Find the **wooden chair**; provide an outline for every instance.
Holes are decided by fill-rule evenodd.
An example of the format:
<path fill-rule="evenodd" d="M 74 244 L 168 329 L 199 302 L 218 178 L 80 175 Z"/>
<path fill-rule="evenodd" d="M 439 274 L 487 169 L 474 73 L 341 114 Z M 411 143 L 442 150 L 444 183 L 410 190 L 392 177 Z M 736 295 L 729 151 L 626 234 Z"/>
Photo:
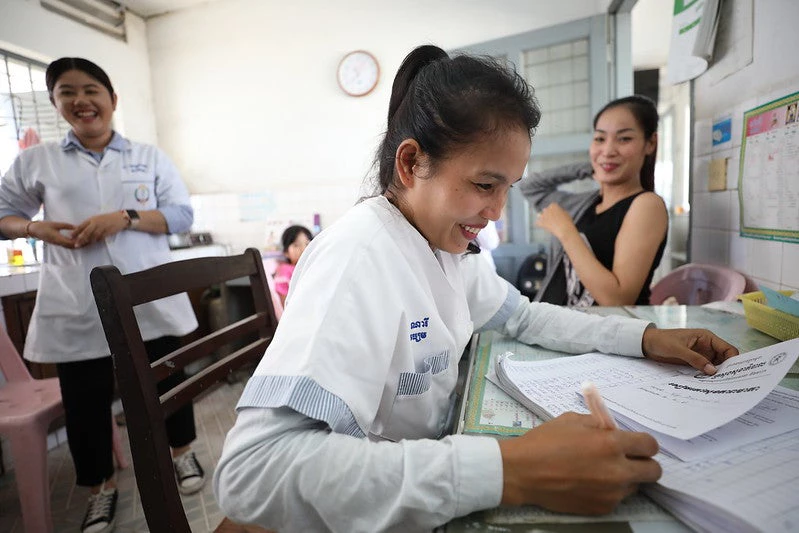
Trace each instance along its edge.
<path fill-rule="evenodd" d="M 267 286 L 260 253 L 254 249 L 248 249 L 243 254 L 229 257 L 205 257 L 169 263 L 139 272 L 123 275 L 113 266 L 96 267 L 91 273 L 91 284 L 113 360 L 115 373 L 126 417 L 136 479 L 147 523 L 152 532 L 191 532 L 178 491 L 164 422 L 165 418 L 226 377 L 245 362 L 258 361 L 271 341 L 277 322 Z M 253 314 L 196 340 L 151 364 L 148 360 L 141 334 L 133 311 L 135 306 L 200 287 L 206 287 L 249 276 L 254 306 Z M 193 361 L 205 358 L 228 343 L 246 344 L 197 373 L 159 397 L 155 384 Z"/>

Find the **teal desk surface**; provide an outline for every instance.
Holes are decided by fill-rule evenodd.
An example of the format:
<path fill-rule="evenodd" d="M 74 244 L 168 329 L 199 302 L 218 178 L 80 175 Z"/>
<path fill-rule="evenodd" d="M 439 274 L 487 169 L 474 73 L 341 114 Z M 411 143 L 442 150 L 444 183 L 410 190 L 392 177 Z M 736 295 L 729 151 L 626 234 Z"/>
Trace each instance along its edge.
<path fill-rule="evenodd" d="M 467 367 L 466 389 L 456 428 L 457 433 L 493 436 L 497 438 L 506 438 L 519 435 L 543 422 L 484 377 L 498 355 L 508 351 L 514 352 L 519 359 L 538 360 L 561 357 L 562 353 L 524 344 L 494 332 L 486 332 L 473 339 Z M 638 519 L 632 521 L 621 518 L 623 513 L 614 521 L 597 522 L 584 518 L 545 512 L 535 520 L 533 530 L 530 522 L 520 523 L 517 514 L 501 509 L 484 511 L 454 520 L 443 529 L 448 533 L 457 532 L 557 532 L 564 533 L 601 532 L 670 533 L 691 531 L 670 516 L 659 512 L 646 519 L 646 505 L 655 505 L 642 496 L 636 511 Z M 630 306 L 626 307 L 592 307 L 581 311 L 605 316 L 616 315 L 639 318 L 653 322 L 660 328 L 706 328 L 736 346 L 742 353 L 773 344 L 779 341 L 748 326 L 744 317 L 740 314 L 698 306 Z M 795 365 L 780 385 L 799 390 L 799 370 Z"/>

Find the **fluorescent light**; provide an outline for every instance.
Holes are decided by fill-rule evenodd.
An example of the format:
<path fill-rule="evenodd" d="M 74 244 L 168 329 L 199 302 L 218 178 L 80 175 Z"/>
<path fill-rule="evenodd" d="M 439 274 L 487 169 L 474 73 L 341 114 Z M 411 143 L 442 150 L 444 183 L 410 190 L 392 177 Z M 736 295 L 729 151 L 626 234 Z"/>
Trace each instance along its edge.
<path fill-rule="evenodd" d="M 62 0 L 40 0 L 41 5 L 75 20 L 120 38 L 125 38 L 124 15 L 124 11 L 115 11 L 109 6 L 105 5 L 102 10 L 105 14 L 110 12 L 105 10 L 107 8 L 113 12 L 112 17 L 118 21 L 116 25 L 93 14 L 78 8 Z M 81 2 L 94 6 L 100 3 L 96 0 L 81 0 Z"/>

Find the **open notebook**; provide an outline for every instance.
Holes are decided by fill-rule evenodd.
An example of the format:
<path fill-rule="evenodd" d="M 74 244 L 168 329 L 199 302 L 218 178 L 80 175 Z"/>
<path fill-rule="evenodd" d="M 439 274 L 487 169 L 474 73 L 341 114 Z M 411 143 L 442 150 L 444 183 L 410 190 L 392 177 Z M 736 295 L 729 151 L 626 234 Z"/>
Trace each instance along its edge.
<path fill-rule="evenodd" d="M 799 427 L 799 392 L 775 386 L 799 355 L 799 338 L 741 355 L 718 367 L 718 381 L 699 379 L 701 386 L 696 385 L 696 371 L 682 367 L 601 354 L 590 354 L 539 361 L 520 362 L 507 355 L 499 357 L 490 379 L 518 401 L 546 420 L 568 411 L 588 413 L 579 395 L 580 383 L 586 379 L 596 383 L 621 425 L 629 429 L 651 432 L 660 443 L 662 452 L 657 457 L 664 469 L 662 481 L 646 490 L 648 494 L 690 526 L 700 531 L 759 531 L 799 531 Z M 659 426 L 674 419 L 684 421 L 692 428 L 705 427 L 709 430 L 688 440 L 653 431 L 640 420 Z M 634 400 L 641 394 L 657 397 L 657 387 L 665 384 L 659 401 Z M 664 390 L 696 394 L 670 396 Z M 638 415 L 636 419 L 618 414 L 620 410 Z M 718 417 L 701 416 L 702 411 L 717 412 Z M 626 398 L 635 399 L 626 407 L 618 403 Z M 689 389 L 669 387 L 669 383 L 682 384 Z M 738 399 L 728 399 L 734 394 L 738 390 L 743 390 Z"/>

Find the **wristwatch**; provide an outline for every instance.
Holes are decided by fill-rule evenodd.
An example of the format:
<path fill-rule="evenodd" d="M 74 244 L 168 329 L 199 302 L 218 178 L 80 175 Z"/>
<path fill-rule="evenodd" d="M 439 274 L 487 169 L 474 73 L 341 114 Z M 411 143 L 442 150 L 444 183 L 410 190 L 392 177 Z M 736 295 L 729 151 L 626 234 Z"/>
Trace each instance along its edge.
<path fill-rule="evenodd" d="M 129 209 L 125 211 L 129 221 L 128 228 L 135 229 L 139 225 L 140 221 L 140 216 L 137 210 Z"/>

